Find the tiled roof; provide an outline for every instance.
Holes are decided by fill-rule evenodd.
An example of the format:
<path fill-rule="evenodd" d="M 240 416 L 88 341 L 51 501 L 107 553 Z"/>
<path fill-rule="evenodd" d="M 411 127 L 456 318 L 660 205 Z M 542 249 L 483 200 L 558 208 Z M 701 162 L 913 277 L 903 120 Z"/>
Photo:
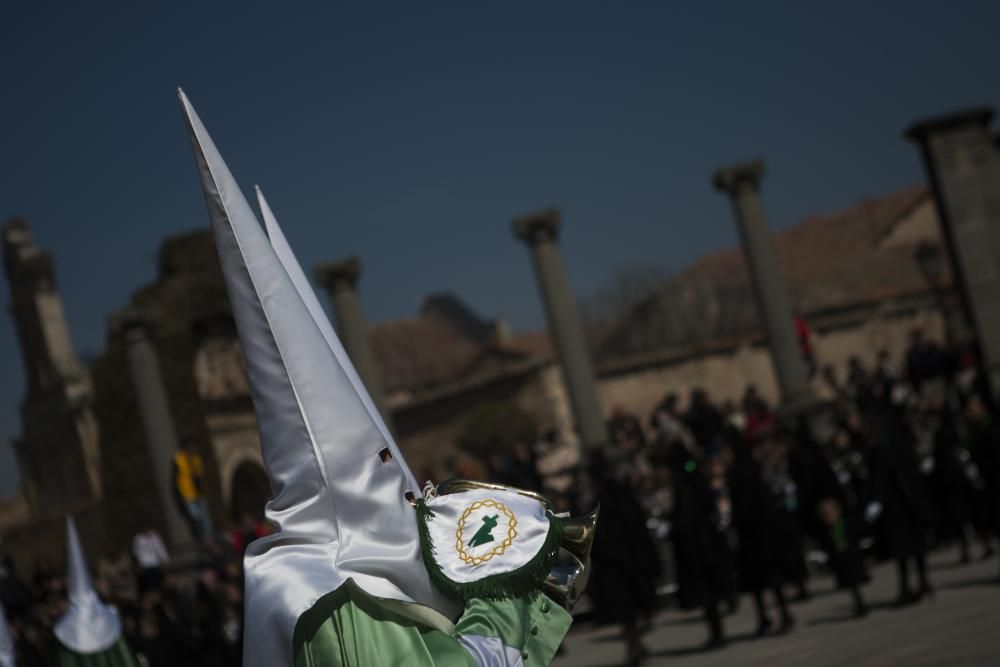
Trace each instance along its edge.
<path fill-rule="evenodd" d="M 380 369 L 385 390 L 390 392 L 397 390 L 418 391 L 431 388 L 442 383 L 452 382 L 478 355 L 482 346 L 476 342 L 466 337 L 452 324 L 436 316 L 427 314 L 393 321 L 373 326 L 370 330 L 370 338 L 376 360 Z"/>
<path fill-rule="evenodd" d="M 402 391 L 418 393 L 451 384 L 473 381 L 483 374 L 495 374 L 505 369 L 514 370 L 521 367 L 521 362 L 551 356 L 551 349 L 547 333 L 543 331 L 514 334 L 499 340 L 485 335 L 475 335 L 465 320 L 454 321 L 438 310 L 430 310 L 417 316 L 392 321 L 373 326 L 370 331 L 373 351 L 380 369 L 384 387 L 387 392 Z"/>

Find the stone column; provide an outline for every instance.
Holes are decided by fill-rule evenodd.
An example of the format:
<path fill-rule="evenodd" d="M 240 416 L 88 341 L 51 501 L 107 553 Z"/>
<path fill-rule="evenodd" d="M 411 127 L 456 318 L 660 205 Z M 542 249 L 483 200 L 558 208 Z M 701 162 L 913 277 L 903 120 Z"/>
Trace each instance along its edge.
<path fill-rule="evenodd" d="M 190 550 L 193 545 L 189 528 L 177 505 L 173 485 L 173 458 L 178 450 L 178 440 L 155 348 L 149 338 L 146 323 L 138 312 L 128 312 L 116 323 L 123 336 L 130 373 L 145 434 L 146 445 L 153 471 L 155 489 L 164 519 L 166 530 L 164 537 L 170 547 L 173 556 Z"/>
<path fill-rule="evenodd" d="M 513 219 L 513 226 L 516 236 L 530 247 L 535 272 L 545 306 L 549 332 L 553 339 L 576 422 L 584 447 L 596 448 L 606 444 L 608 440 L 602 407 L 599 399 L 586 338 L 565 267 L 556 245 L 561 218 L 558 210 L 550 209 Z"/>
<path fill-rule="evenodd" d="M 361 274 L 361 264 L 359 258 L 351 257 L 344 260 L 319 264 L 315 270 L 315 276 L 328 292 L 331 303 L 339 337 L 365 387 L 387 426 L 392 430 L 391 417 L 386 408 L 380 372 L 370 344 L 369 331 L 357 290 L 357 284 Z"/>
<path fill-rule="evenodd" d="M 1000 393 L 1000 157 L 991 128 L 993 110 L 986 108 L 978 108 L 917 122 L 907 130 L 906 137 L 919 145 L 933 192 L 942 228 L 942 235 L 967 320 L 975 330 L 994 397 Z"/>
<path fill-rule="evenodd" d="M 716 188 L 729 196 L 740 235 L 745 259 L 748 267 L 756 302 L 758 314 L 765 331 L 782 397 L 783 408 L 793 414 L 813 404 L 805 366 L 794 329 L 794 319 L 789 297 L 771 235 L 768 229 L 763 209 L 759 187 L 764 170 L 763 162 L 758 160 L 719 169 L 715 174 L 713 181 Z"/>

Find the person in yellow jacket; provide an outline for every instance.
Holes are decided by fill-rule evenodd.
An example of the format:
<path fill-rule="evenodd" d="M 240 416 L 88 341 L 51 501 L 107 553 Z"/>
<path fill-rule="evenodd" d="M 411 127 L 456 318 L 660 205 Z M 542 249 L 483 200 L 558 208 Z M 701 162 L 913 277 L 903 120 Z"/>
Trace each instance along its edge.
<path fill-rule="evenodd" d="M 188 439 L 183 441 L 180 450 L 175 454 L 173 464 L 173 479 L 176 496 L 182 511 L 189 523 L 195 539 L 200 542 L 212 536 L 213 528 L 203 492 L 204 476 L 204 466 L 202 458 L 196 451 L 193 440 Z"/>

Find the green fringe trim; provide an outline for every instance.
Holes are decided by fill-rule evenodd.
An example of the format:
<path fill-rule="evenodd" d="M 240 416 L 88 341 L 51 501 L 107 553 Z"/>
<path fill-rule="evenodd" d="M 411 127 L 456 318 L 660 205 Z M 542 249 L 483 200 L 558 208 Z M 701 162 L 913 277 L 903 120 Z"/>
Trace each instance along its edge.
<path fill-rule="evenodd" d="M 462 583 L 456 582 L 447 577 L 436 560 L 435 549 L 429 534 L 428 522 L 434 519 L 434 513 L 422 499 L 418 499 L 416 508 L 422 556 L 431 579 L 438 590 L 449 599 L 463 602 L 473 598 L 500 600 L 525 596 L 534 597 L 554 565 L 558 556 L 563 534 L 563 524 L 559 518 L 548 512 L 549 530 L 541 549 L 533 558 L 522 566 L 511 571 L 488 576 L 478 580 Z"/>

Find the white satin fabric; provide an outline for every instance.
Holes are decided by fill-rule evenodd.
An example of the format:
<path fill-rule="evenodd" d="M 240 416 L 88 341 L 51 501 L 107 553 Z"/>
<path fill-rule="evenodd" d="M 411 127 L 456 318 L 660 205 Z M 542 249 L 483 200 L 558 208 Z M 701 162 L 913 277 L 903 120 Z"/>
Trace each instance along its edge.
<path fill-rule="evenodd" d="M 336 334 L 304 272 L 294 255 L 274 215 L 259 186 L 255 186 L 258 204 L 267 234 L 274 250 L 319 329 L 330 350 L 334 355 L 388 447 L 406 477 L 408 489 L 419 489 L 420 487 L 401 454 L 384 421 L 353 365 L 345 349 Z"/>
<path fill-rule="evenodd" d="M 246 667 L 292 665 L 293 633 L 299 615 L 350 579 L 373 597 L 425 604 L 453 619 L 458 610 L 434 589 L 421 559 L 415 513 L 404 495 L 408 491 L 419 497 L 419 489 L 359 381 L 329 324 L 310 291 L 301 270 L 272 217 L 269 240 L 186 96 L 179 90 L 248 374 L 264 459 L 273 493 L 265 514 L 280 527 L 277 533 L 251 543 L 246 553 L 244 663 Z M 388 446 L 395 456 L 384 464 L 378 453 Z"/>
<path fill-rule="evenodd" d="M 66 648 L 81 654 L 96 653 L 110 648 L 121 636 L 122 628 L 117 610 L 112 606 L 102 603 L 92 585 L 86 562 L 73 519 L 67 516 L 68 611 L 55 623 L 54 632 L 57 638 Z"/>
<path fill-rule="evenodd" d="M 458 640 L 480 667 L 524 667 L 521 651 L 513 647 L 507 646 L 499 638 L 485 637 L 474 635 L 461 635 Z"/>

